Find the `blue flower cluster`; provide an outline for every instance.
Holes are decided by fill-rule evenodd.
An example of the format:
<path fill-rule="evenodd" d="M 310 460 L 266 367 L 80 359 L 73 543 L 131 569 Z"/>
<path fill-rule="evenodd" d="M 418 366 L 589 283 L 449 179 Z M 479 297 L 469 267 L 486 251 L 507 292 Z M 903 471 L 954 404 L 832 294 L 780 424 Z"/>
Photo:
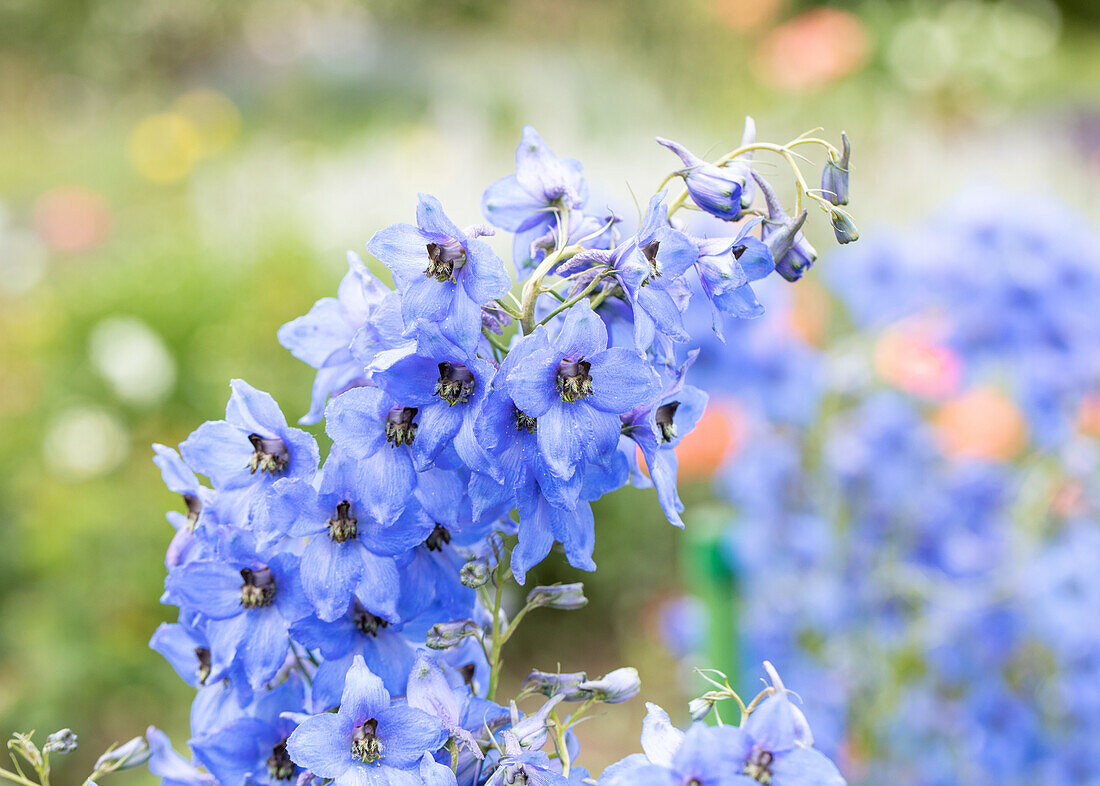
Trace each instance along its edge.
<path fill-rule="evenodd" d="M 168 514 L 177 532 L 168 550 L 164 602 L 180 608 L 178 621 L 160 626 L 151 643 L 198 692 L 191 711 L 190 762 L 155 734 L 150 768 L 171 784 L 433 784 L 558 784 L 584 781 L 572 726 L 593 704 L 622 702 L 639 692 L 637 672 L 627 667 L 592 681 L 584 674 L 531 673 L 521 697 L 543 695 L 543 707 L 528 715 L 497 701 L 502 648 L 523 616 L 536 608 L 578 609 L 585 601 L 580 585 L 535 587 L 511 621 L 502 608 L 503 587 L 512 578 L 520 585 L 558 543 L 574 568 L 595 570 L 592 501 L 641 477 L 640 454 L 668 521 L 681 527 L 675 448 L 700 418 L 708 397 L 685 380 L 696 353 L 686 353 L 688 303 L 702 299 L 718 332 L 724 317 L 756 316 L 762 309 L 750 285 L 775 270 L 795 281 L 816 257 L 801 233 L 808 211 L 790 216 L 751 165 L 756 133 L 750 121 L 742 147 L 712 164 L 663 139 L 683 162 L 650 201 L 635 233 L 621 239 L 618 218 L 590 208 L 581 165 L 559 157 L 528 127 L 516 153 L 516 172 L 489 186 L 481 202 L 489 226 L 457 227 L 433 196 L 421 195 L 414 220 L 377 231 L 366 248 L 392 275 L 394 290 L 382 284 L 355 253 L 335 296 L 279 329 L 280 343 L 317 371 L 305 424 L 321 423 L 334 444 L 323 462 L 314 436 L 289 424 L 272 396 L 235 379 L 224 419 L 205 423 L 175 449 L 157 444 L 155 461 L 187 510 Z M 670 731 L 647 766 L 646 783 L 728 783 L 723 767 L 736 760 L 744 781 L 797 785 L 819 769 L 842 782 L 793 721 L 784 690 L 778 688 L 742 731 L 729 727 L 711 742 L 706 730 L 691 730 L 676 747 Z M 822 190 L 806 190 L 798 198 L 820 205 L 835 224 L 847 199 L 847 154 L 821 140 L 801 138 L 788 146 L 817 144 L 829 155 Z M 740 224 L 719 237 L 692 237 L 674 217 L 684 207 Z M 510 232 L 518 288 L 488 241 L 494 227 Z M 682 178 L 684 193 L 668 204 L 663 186 Z M 756 219 L 752 200 L 759 189 L 768 210 Z M 561 702 L 581 702 L 571 715 L 558 715 Z M 713 741 L 729 748 L 716 760 Z"/>
<path fill-rule="evenodd" d="M 925 786 L 1099 782 L 1100 762 L 1093 752 L 1100 729 L 1100 634 L 1094 620 L 1100 597 L 1099 419 L 1100 327 L 1092 305 L 1100 295 L 1100 243 L 1066 209 L 1037 205 L 1034 222 L 1015 219 L 1013 199 L 977 191 L 954 201 L 927 229 L 872 239 L 859 250 L 834 256 L 827 278 L 832 295 L 821 304 L 830 338 L 827 351 L 775 328 L 780 318 L 741 327 L 725 348 L 708 342 L 695 366 L 696 384 L 714 393 L 724 389 L 717 369 L 735 362 L 743 372 L 741 388 L 732 392 L 749 419 L 747 444 L 718 473 L 720 491 L 736 510 L 725 541 L 729 560 L 739 575 L 743 646 L 752 657 L 766 652 L 792 681 L 816 687 L 806 700 L 824 750 L 839 757 L 853 782 Z"/>

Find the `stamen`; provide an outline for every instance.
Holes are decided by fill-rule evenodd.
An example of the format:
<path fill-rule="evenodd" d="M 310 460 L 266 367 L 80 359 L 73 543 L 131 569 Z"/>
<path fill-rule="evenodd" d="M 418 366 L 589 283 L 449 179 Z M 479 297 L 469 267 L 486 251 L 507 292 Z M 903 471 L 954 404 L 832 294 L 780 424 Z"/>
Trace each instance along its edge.
<path fill-rule="evenodd" d="M 388 627 L 388 622 L 384 619 L 374 615 L 365 609 L 357 599 L 353 599 L 353 617 L 356 628 L 360 633 L 376 637 L 379 629 Z"/>
<path fill-rule="evenodd" d="M 365 763 L 374 763 L 382 757 L 382 744 L 376 735 L 378 722 L 372 718 L 357 727 L 352 738 L 351 751 L 353 757 Z"/>
<path fill-rule="evenodd" d="M 437 523 L 424 543 L 428 550 L 433 551 L 441 551 L 443 546 L 451 542 L 451 535 L 447 529 Z"/>
<path fill-rule="evenodd" d="M 537 433 L 537 419 L 528 415 L 520 409 L 514 408 L 514 415 L 517 431 L 525 431 L 530 434 Z"/>
<path fill-rule="evenodd" d="M 270 569 L 265 567 L 254 571 L 248 568 L 243 568 L 240 572 L 244 581 L 241 590 L 241 603 L 248 609 L 267 607 L 273 602 L 276 589 L 274 577 Z"/>
<path fill-rule="evenodd" d="M 296 766 L 291 760 L 287 752 L 286 745 L 287 740 L 283 739 L 280 743 L 273 747 L 272 753 L 266 761 L 268 773 L 272 779 L 283 781 L 292 779 L 296 771 Z"/>
<path fill-rule="evenodd" d="M 357 519 L 351 515 L 351 507 L 349 502 L 345 500 L 337 504 L 335 516 L 327 520 L 328 531 L 332 540 L 338 543 L 342 543 L 350 539 L 356 538 L 358 534 L 357 525 Z"/>
<path fill-rule="evenodd" d="M 429 243 L 426 247 L 429 261 L 425 271 L 425 277 L 434 278 L 438 281 L 455 283 L 454 270 L 461 267 L 466 262 L 466 253 L 464 248 L 456 241 L 451 240 L 441 244 L 437 243 Z"/>
<path fill-rule="evenodd" d="M 412 445 L 418 425 L 412 422 L 418 411 L 416 408 L 396 406 L 387 414 L 385 428 L 387 441 L 395 447 L 402 445 Z"/>
<path fill-rule="evenodd" d="M 289 456 L 286 446 L 280 438 L 265 438 L 253 432 L 248 438 L 254 449 L 248 463 L 251 474 L 260 471 L 272 475 L 280 474 L 287 468 L 289 461 Z"/>
<path fill-rule="evenodd" d="M 677 400 L 663 405 L 658 408 L 655 415 L 656 422 L 661 433 L 662 441 L 669 442 L 676 438 L 677 434 L 677 430 L 674 421 L 675 414 L 680 404 Z"/>
<path fill-rule="evenodd" d="M 438 364 L 439 375 L 434 394 L 451 405 L 467 402 L 475 389 L 476 381 L 473 374 L 465 365 L 442 362 Z"/>
<path fill-rule="evenodd" d="M 575 361 L 564 359 L 559 363 L 556 387 L 560 394 L 562 400 L 568 403 L 573 403 L 588 396 L 592 393 L 592 381 L 589 372 L 591 368 L 591 364 L 583 359 Z"/>

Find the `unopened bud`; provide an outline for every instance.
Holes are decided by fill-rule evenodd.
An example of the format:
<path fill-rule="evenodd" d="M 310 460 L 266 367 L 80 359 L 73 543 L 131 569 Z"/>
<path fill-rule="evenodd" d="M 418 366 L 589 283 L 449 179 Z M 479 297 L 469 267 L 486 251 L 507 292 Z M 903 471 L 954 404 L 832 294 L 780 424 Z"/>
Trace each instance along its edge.
<path fill-rule="evenodd" d="M 689 712 L 693 721 L 699 721 L 704 719 L 710 712 L 715 703 L 706 697 L 692 699 L 689 703 Z"/>
<path fill-rule="evenodd" d="M 452 622 L 438 623 L 430 628 L 427 634 L 426 644 L 430 649 L 445 650 L 457 646 L 463 638 L 473 635 L 478 629 L 473 620 L 467 619 Z"/>
<path fill-rule="evenodd" d="M 70 753 L 78 748 L 78 736 L 70 729 L 66 728 L 55 732 L 49 735 L 44 746 L 44 752 L 54 752 L 62 754 Z"/>
<path fill-rule="evenodd" d="M 464 564 L 460 572 L 460 580 L 463 585 L 469 588 L 477 589 L 483 586 L 488 582 L 490 574 L 487 564 L 483 561 L 479 560 L 473 560 Z"/>
<path fill-rule="evenodd" d="M 104 753 L 96 762 L 94 768 L 94 772 L 107 772 L 128 769 L 143 765 L 149 759 L 150 753 L 148 742 L 144 736 L 138 736 L 118 747 Z"/>
<path fill-rule="evenodd" d="M 577 688 L 588 697 L 604 703 L 622 703 L 636 696 L 640 690 L 640 678 L 636 669 L 632 667 L 624 667 L 615 670 L 598 679 L 581 683 Z"/>
<path fill-rule="evenodd" d="M 849 203 L 849 178 L 850 144 L 846 134 L 841 132 L 842 146 L 840 158 L 835 161 L 830 157 L 826 163 L 822 173 L 821 188 L 824 197 L 834 205 L 844 205 Z"/>
<path fill-rule="evenodd" d="M 583 596 L 583 583 L 572 583 L 547 586 L 537 586 L 530 591 L 527 597 L 527 604 L 534 607 L 544 607 L 561 610 L 575 610 L 581 608 L 587 604 L 587 599 Z"/>
<path fill-rule="evenodd" d="M 550 697 L 563 693 L 565 701 L 577 701 L 585 697 L 579 689 L 580 684 L 588 680 L 586 672 L 566 673 L 554 673 L 539 671 L 533 671 L 528 675 L 523 684 L 523 692 L 528 693 L 537 693 Z"/>
<path fill-rule="evenodd" d="M 859 237 L 859 233 L 857 228 L 849 216 L 843 212 L 838 210 L 831 213 L 831 222 L 838 243 L 844 244 L 856 241 Z"/>

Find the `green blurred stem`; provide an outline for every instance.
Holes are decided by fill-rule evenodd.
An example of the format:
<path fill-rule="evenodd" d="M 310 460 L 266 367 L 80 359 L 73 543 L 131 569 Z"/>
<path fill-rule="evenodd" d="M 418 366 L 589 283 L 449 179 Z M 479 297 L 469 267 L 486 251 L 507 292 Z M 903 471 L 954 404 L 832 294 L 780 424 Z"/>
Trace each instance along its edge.
<path fill-rule="evenodd" d="M 4 769 L 0 768 L 0 777 L 23 786 L 39 786 L 41 785 L 26 778 Z"/>
<path fill-rule="evenodd" d="M 490 671 L 490 680 L 488 694 L 488 700 L 494 701 L 498 685 L 502 662 L 501 653 L 505 639 L 500 622 L 504 587 L 510 568 L 510 550 L 501 547 L 501 553 L 497 554 L 498 561 L 493 576 L 495 591 L 492 614 L 492 645 L 489 659 Z"/>
<path fill-rule="evenodd" d="M 729 680 L 736 683 L 740 673 L 738 647 L 738 611 L 736 575 L 722 551 L 722 535 L 732 517 L 732 510 L 716 504 L 709 506 L 700 506 L 693 509 L 685 528 L 686 547 L 681 555 L 688 588 L 704 604 L 707 620 L 706 653 L 710 666 L 726 675 Z"/>

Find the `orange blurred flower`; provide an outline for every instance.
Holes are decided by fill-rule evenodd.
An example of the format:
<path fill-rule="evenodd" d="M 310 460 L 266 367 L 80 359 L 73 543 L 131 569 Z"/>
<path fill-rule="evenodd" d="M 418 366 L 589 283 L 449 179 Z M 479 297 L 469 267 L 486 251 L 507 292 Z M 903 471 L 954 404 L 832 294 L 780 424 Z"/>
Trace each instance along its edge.
<path fill-rule="evenodd" d="M 962 374 L 962 362 L 955 352 L 940 343 L 919 328 L 909 324 L 900 324 L 890 328 L 876 342 L 873 353 L 873 365 L 879 376 L 890 385 L 911 394 L 930 399 L 940 399 L 955 393 L 958 389 Z"/>
<path fill-rule="evenodd" d="M 1095 437 L 1100 437 L 1100 393 L 1091 393 L 1086 396 L 1081 404 L 1078 415 L 1078 427 L 1081 433 Z"/>
<path fill-rule="evenodd" d="M 992 387 L 978 387 L 967 392 L 942 406 L 934 415 L 933 424 L 938 445 L 944 454 L 951 457 L 1003 461 L 1011 459 L 1022 451 L 1027 441 L 1027 426 L 1019 409 L 1004 393 Z"/>
<path fill-rule="evenodd" d="M 860 19 L 849 12 L 833 8 L 816 8 L 793 18 L 771 31 L 763 40 L 756 54 L 755 69 L 762 80 L 777 87 L 789 90 L 803 90 L 817 88 L 855 72 L 867 61 L 870 45 L 867 29 Z"/>
<path fill-rule="evenodd" d="M 719 399 L 712 396 L 701 418 L 694 429 L 683 438 L 676 450 L 679 466 L 679 477 L 684 480 L 699 480 L 709 478 L 724 461 L 737 453 L 742 444 L 746 426 L 747 416 L 742 406 L 732 399 Z"/>

